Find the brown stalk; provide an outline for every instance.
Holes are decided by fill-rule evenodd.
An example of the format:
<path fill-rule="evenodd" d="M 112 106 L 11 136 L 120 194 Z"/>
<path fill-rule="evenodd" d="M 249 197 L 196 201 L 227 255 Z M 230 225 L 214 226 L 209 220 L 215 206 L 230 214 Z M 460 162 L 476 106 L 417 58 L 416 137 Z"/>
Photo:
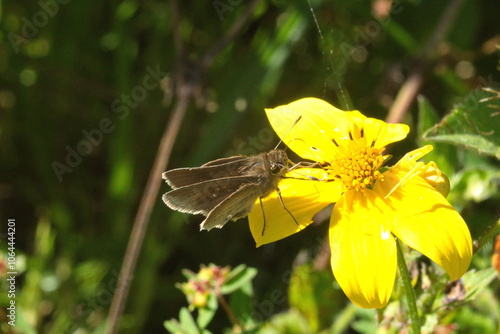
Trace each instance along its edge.
<path fill-rule="evenodd" d="M 401 123 L 421 88 L 428 70 L 428 66 L 435 56 L 436 50 L 439 45 L 446 37 L 455 20 L 459 10 L 464 0 L 451 0 L 443 13 L 433 34 L 427 43 L 423 51 L 419 57 L 419 62 L 420 66 L 416 66 L 411 72 L 407 79 L 400 89 L 396 98 L 390 110 L 386 119 L 387 123 Z"/>
<path fill-rule="evenodd" d="M 174 43 L 176 50 L 176 67 L 177 71 L 174 77 L 175 94 L 177 99 L 170 118 L 163 133 L 158 149 L 134 222 L 122 265 L 116 290 L 109 310 L 106 333 L 113 334 L 117 332 L 119 324 L 128 296 L 130 286 L 147 229 L 152 209 L 157 199 L 162 179 L 161 174 L 166 170 L 173 146 L 183 119 L 190 102 L 201 89 L 200 79 L 212 62 L 213 58 L 229 44 L 243 28 L 251 16 L 252 12 L 259 0 L 253 0 L 244 13 L 221 39 L 217 41 L 209 51 L 199 61 L 200 66 L 195 66 L 193 71 L 198 71 L 196 75 L 188 77 L 185 58 L 184 44 L 179 29 L 180 19 L 178 3 L 174 0 L 171 4 Z"/>

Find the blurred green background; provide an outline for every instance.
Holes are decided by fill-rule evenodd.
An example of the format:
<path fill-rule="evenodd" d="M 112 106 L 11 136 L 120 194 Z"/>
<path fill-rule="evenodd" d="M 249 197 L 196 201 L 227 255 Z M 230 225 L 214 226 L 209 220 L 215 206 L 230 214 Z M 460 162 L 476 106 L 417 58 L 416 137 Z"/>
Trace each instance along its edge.
<path fill-rule="evenodd" d="M 2 201 L 0 215 L 3 237 L 8 217 L 16 220 L 17 265 L 21 273 L 17 279 L 18 323 L 23 332 L 56 333 L 74 332 L 89 333 L 100 328 L 107 314 L 136 211 L 163 132 L 176 101 L 177 49 L 173 37 L 173 17 L 170 1 L 122 1 L 18 0 L 0 2 L 0 196 Z M 391 3 L 387 1 L 265 0 L 259 2 L 244 27 L 216 57 L 202 78 L 197 103 L 190 103 L 176 142 L 168 168 L 196 166 L 207 161 L 237 153 L 253 154 L 273 148 L 279 142 L 267 123 L 263 109 L 308 96 L 320 97 L 343 109 L 359 109 L 368 116 L 384 119 L 407 75 L 417 66 L 419 57 L 450 1 L 410 0 Z M 257 300 L 267 299 L 273 290 L 287 291 L 287 274 L 299 258 L 311 258 L 318 250 L 318 244 L 327 234 L 328 222 L 318 223 L 287 239 L 256 249 L 245 218 L 210 233 L 198 231 L 202 216 L 189 216 L 170 211 L 160 199 L 169 188 L 162 182 L 133 281 L 120 333 L 163 333 L 163 321 L 177 316 L 186 299 L 174 284 L 183 280 L 182 268 L 196 271 L 203 262 L 234 266 L 243 263 L 260 270 L 253 283 Z M 448 35 L 427 60 L 426 80 L 420 92 L 442 117 L 472 89 L 499 86 L 500 76 L 497 70 L 500 39 L 500 2 L 493 0 L 467 0 L 462 3 Z M 197 76 L 196 63 L 241 17 L 249 4 L 245 1 L 178 1 L 180 20 L 179 29 L 185 52 L 183 60 Z M 498 216 L 498 192 L 476 201 L 462 200 L 460 208 L 475 237 Z M 417 145 L 418 107 L 415 101 L 403 121 L 412 126 L 412 135 L 390 151 L 397 158 Z M 216 333 L 228 324 L 223 314 L 216 314 L 212 330 Z M 490 244 L 477 261 L 486 266 L 492 253 Z M 286 301 L 277 304 L 269 315 L 287 309 Z M 2 292 L 1 305 L 6 307 L 8 300 Z M 348 303 L 338 294 L 336 303 Z M 11 331 L 3 322 L 0 330 Z M 7 320 L 2 310 L 0 323 Z"/>

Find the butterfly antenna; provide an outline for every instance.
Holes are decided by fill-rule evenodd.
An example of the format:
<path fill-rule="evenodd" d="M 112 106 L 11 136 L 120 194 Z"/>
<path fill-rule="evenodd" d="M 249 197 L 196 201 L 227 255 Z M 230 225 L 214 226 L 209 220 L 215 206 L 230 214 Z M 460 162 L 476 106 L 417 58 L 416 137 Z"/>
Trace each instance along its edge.
<path fill-rule="evenodd" d="M 290 127 L 282 138 L 278 143 L 275 148 L 276 149 L 277 149 L 279 145 L 283 142 L 283 140 L 290 132 L 293 128 L 299 121 L 301 119 L 302 115 L 300 115 L 294 122 L 291 127 Z"/>

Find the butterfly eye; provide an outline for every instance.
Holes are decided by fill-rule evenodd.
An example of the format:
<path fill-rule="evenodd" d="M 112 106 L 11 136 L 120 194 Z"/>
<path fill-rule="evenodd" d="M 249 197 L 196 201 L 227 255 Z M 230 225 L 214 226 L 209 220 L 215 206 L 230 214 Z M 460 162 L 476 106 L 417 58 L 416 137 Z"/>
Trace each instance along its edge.
<path fill-rule="evenodd" d="M 278 174 L 282 169 L 282 165 L 277 164 L 273 164 L 271 167 L 271 173 L 274 175 Z"/>

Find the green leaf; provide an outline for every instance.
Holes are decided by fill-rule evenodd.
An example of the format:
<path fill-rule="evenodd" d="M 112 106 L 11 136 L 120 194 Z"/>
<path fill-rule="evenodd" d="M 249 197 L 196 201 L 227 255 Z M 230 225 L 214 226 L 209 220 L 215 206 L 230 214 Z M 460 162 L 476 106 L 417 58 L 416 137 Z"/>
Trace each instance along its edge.
<path fill-rule="evenodd" d="M 378 328 L 376 319 L 377 315 L 375 309 L 365 309 L 357 308 L 356 312 L 358 319 L 353 323 L 352 327 L 356 332 L 361 333 L 377 333 L 377 328 Z"/>
<path fill-rule="evenodd" d="M 183 307 L 179 312 L 179 316 L 180 324 L 185 332 L 185 333 L 192 334 L 199 334 L 200 332 L 192 315 L 187 308 Z"/>
<path fill-rule="evenodd" d="M 429 100 L 423 95 L 419 95 L 417 99 L 418 103 L 418 113 L 419 120 L 417 130 L 417 135 L 422 136 L 427 129 L 429 129 L 437 123 L 440 119 L 438 114 L 434 107 L 431 105 Z"/>
<path fill-rule="evenodd" d="M 500 160 L 500 99 L 497 98 L 486 101 L 484 99 L 491 97 L 491 93 L 483 90 L 475 90 L 468 95 L 454 110 L 439 123 L 424 133 L 423 138 L 440 142 L 449 143 L 475 150 L 480 153 L 494 156 Z"/>
<path fill-rule="evenodd" d="M 454 181 L 461 191 L 461 196 L 467 201 L 473 200 L 477 203 L 488 199 L 498 194 L 498 184 L 497 182 L 500 178 L 500 171 L 497 169 L 485 169 L 480 169 L 466 170 L 457 174 L 454 178 Z"/>
<path fill-rule="evenodd" d="M 221 287 L 221 292 L 224 294 L 228 294 L 238 289 L 246 283 L 254 278 L 258 272 L 257 269 L 244 266 L 245 265 L 240 265 L 231 271 L 229 280 Z"/>
<path fill-rule="evenodd" d="M 260 320 L 253 317 L 257 315 L 254 313 L 253 296 L 254 298 L 253 288 L 251 283 L 252 282 L 248 281 L 237 290 L 231 294 L 230 303 L 230 307 L 236 317 L 244 329 L 252 328 L 256 326 L 256 322 Z"/>
<path fill-rule="evenodd" d="M 389 36 L 399 43 L 400 46 L 404 48 L 408 52 L 413 52 L 418 49 L 419 46 L 417 41 L 413 37 L 411 32 L 410 32 L 403 26 L 394 20 L 392 20 L 386 27 L 385 29 Z"/>
<path fill-rule="evenodd" d="M 246 269 L 248 267 L 244 264 L 241 264 L 231 270 L 228 274 L 227 280 L 231 280 L 233 277 L 238 275 Z"/>
<path fill-rule="evenodd" d="M 497 273 L 493 267 L 483 269 L 478 271 L 472 270 L 468 271 L 463 277 L 464 285 L 467 291 L 466 295 L 465 300 L 468 301 L 475 299 L 479 294 L 486 290 L 490 283 L 498 277 Z"/>
<path fill-rule="evenodd" d="M 456 149 L 451 144 L 430 142 L 430 140 L 420 140 L 419 145 L 433 144 L 434 149 L 422 159 L 427 162 L 434 161 L 437 165 L 439 169 L 447 175 L 453 175 L 458 159 Z M 430 103 L 427 98 L 423 96 L 418 96 L 419 119 L 417 133 L 418 137 L 422 137 L 425 131 L 433 127 L 439 120 L 439 115 Z"/>
<path fill-rule="evenodd" d="M 478 270 L 470 270 L 464 274 L 464 275 L 461 279 L 465 292 L 465 296 L 461 296 L 457 295 L 457 300 L 448 300 L 443 296 L 438 300 L 436 302 L 437 309 L 449 309 L 454 307 L 458 309 L 461 305 L 475 301 L 485 293 L 490 293 L 488 287 L 492 281 L 499 277 L 494 267 Z M 481 307 L 479 303 L 475 308 Z"/>
<path fill-rule="evenodd" d="M 498 196 L 500 173 L 498 167 L 498 163 L 489 157 L 484 156 L 480 156 L 472 152 L 462 152 L 460 160 L 460 164 L 464 168 L 450 175 L 450 182 L 453 186 L 447 198 L 457 210 L 461 211 L 469 205 L 471 201 L 478 203 Z M 495 214 L 487 210 L 481 210 L 468 219 L 470 224 L 470 229 L 479 232 L 484 224 L 495 220 Z"/>
<path fill-rule="evenodd" d="M 182 327 L 179 322 L 175 319 L 171 319 L 163 322 L 165 329 L 171 333 L 179 334 L 183 334 L 187 333 Z"/>

